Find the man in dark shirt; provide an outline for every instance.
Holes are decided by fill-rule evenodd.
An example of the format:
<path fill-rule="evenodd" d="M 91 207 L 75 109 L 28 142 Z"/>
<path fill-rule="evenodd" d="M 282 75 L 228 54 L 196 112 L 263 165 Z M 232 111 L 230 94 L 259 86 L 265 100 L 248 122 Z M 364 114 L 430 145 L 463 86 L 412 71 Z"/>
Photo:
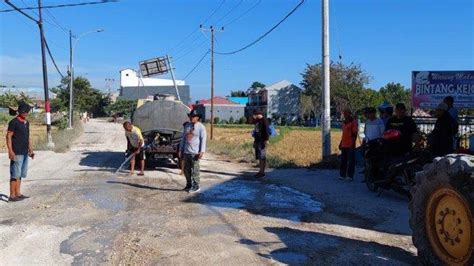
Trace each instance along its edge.
<path fill-rule="evenodd" d="M 26 102 L 20 102 L 18 109 L 18 116 L 9 122 L 6 140 L 9 159 L 11 160 L 10 165 L 10 193 L 9 202 L 13 202 L 22 200 L 28 197 L 20 193 L 21 180 L 27 176 L 28 160 L 28 155 L 34 160 L 34 154 L 31 143 L 29 133 L 29 123 L 26 119 L 31 108 Z"/>
<path fill-rule="evenodd" d="M 443 156 L 452 152 L 453 152 L 453 142 L 455 131 L 455 121 L 451 116 L 448 111 L 450 107 L 445 103 L 440 103 L 437 108 L 435 113 L 437 120 L 434 129 L 430 137 L 430 145 L 434 156 Z"/>
<path fill-rule="evenodd" d="M 255 125 L 255 128 L 252 134 L 254 138 L 254 144 L 256 159 L 259 160 L 259 172 L 254 176 L 257 178 L 261 178 L 265 177 L 266 159 L 266 148 L 268 143 L 269 137 L 269 128 L 267 120 L 263 117 L 263 113 L 260 111 L 255 111 L 253 116 Z"/>
<path fill-rule="evenodd" d="M 403 155 L 412 151 L 412 145 L 413 141 L 416 136 L 418 129 L 415 123 L 412 118 L 406 115 L 406 106 L 402 103 L 397 103 L 395 110 L 395 116 L 390 118 L 387 122 L 386 130 L 395 129 L 401 132 L 400 142 L 392 146 L 393 155 L 399 156 Z"/>

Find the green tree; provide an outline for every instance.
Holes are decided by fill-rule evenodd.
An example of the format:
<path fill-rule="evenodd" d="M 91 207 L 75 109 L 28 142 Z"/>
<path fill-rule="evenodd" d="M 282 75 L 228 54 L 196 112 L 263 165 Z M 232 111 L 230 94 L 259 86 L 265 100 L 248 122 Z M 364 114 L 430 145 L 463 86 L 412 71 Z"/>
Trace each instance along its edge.
<path fill-rule="evenodd" d="M 387 101 L 393 105 L 397 104 L 398 103 L 403 103 L 408 107 L 406 108 L 411 108 L 411 91 L 399 83 L 394 83 L 393 82 L 386 84 L 384 87 L 380 88 L 379 92 L 382 98 Z"/>
<path fill-rule="evenodd" d="M 251 84 L 250 88 L 255 89 L 260 88 L 264 88 L 266 85 L 260 82 L 256 81 L 255 81 Z"/>
<path fill-rule="evenodd" d="M 4 108 L 13 107 L 17 105 L 18 105 L 18 100 L 17 96 L 11 93 L 12 92 L 7 92 L 2 95 L 0 95 L 0 106 Z"/>
<path fill-rule="evenodd" d="M 231 97 L 247 97 L 248 95 L 245 91 L 239 90 L 235 90 L 237 91 L 231 91 L 230 94 Z"/>
<path fill-rule="evenodd" d="M 109 95 L 107 95 L 92 87 L 89 81 L 85 78 L 81 77 L 74 78 L 74 89 L 73 93 L 74 99 L 74 108 L 76 111 L 85 112 L 83 111 L 91 112 L 95 116 L 102 116 L 106 114 L 105 109 L 110 103 L 110 99 Z M 69 77 L 64 77 L 61 82 L 63 84 L 53 89 L 53 92 L 56 93 L 56 100 L 52 103 L 53 111 L 60 111 L 69 108 L 69 87 L 68 89 Z"/>
<path fill-rule="evenodd" d="M 342 110 L 348 108 L 354 111 L 365 107 L 364 90 L 370 79 L 369 75 L 362 69 L 360 65 L 353 64 L 345 65 L 340 62 L 336 63 L 332 62 L 330 68 L 330 81 L 331 93 L 330 97 L 331 107 L 335 108 L 338 112 L 342 112 Z M 322 83 L 322 79 L 321 64 L 310 65 L 308 64 L 305 70 L 302 74 L 303 80 L 300 85 L 304 88 L 304 95 L 311 97 L 311 100 L 313 104 L 313 110 L 316 115 L 321 115 Z"/>
<path fill-rule="evenodd" d="M 118 99 L 115 103 L 108 105 L 105 109 L 106 113 L 110 115 L 114 113 L 121 114 L 126 115 L 124 116 L 130 117 L 131 114 L 136 105 L 136 101 Z"/>

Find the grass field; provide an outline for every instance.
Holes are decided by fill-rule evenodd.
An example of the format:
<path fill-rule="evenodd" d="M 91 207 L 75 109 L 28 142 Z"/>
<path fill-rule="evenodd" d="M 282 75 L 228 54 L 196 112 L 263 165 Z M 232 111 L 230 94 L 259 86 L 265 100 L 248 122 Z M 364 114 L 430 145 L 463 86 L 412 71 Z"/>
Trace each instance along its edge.
<path fill-rule="evenodd" d="M 267 154 L 268 165 L 273 168 L 302 167 L 313 167 L 320 163 L 322 158 L 321 153 L 322 142 L 321 141 L 321 131 L 316 129 L 292 127 L 278 127 L 279 136 L 271 138 Z M 253 129 L 252 125 L 238 126 L 216 126 L 214 129 L 214 140 L 209 140 L 208 149 L 215 154 L 225 155 L 241 162 L 254 162 L 253 145 L 253 140 L 250 133 Z M 341 136 L 341 131 L 331 131 L 332 153 L 338 153 L 338 146 Z M 206 125 L 209 135 L 209 125 Z"/>
<path fill-rule="evenodd" d="M 76 121 L 74 130 L 60 130 L 54 126 L 52 128 L 52 137 L 55 144 L 55 152 L 64 152 L 68 150 L 72 142 L 83 133 L 83 129 L 81 121 Z M 47 148 L 46 126 L 43 123 L 41 119 L 29 119 L 30 123 L 30 138 L 32 142 L 34 150 L 46 150 Z M 0 125 L 2 132 L 2 136 L 0 140 L 0 152 L 6 152 L 6 140 L 5 138 L 8 126 L 8 122 L 2 121 Z"/>

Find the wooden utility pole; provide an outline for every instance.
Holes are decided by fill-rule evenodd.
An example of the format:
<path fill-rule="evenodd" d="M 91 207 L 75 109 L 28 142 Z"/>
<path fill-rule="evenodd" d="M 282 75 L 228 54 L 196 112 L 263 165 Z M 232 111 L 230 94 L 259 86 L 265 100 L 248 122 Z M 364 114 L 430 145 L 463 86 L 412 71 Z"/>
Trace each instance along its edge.
<path fill-rule="evenodd" d="M 42 61 L 43 81 L 45 100 L 46 123 L 47 131 L 47 139 L 48 143 L 47 144 L 49 148 L 53 148 L 54 144 L 52 140 L 51 129 L 51 114 L 49 94 L 48 75 L 47 70 L 47 66 L 45 50 L 45 41 L 43 25 L 42 14 L 41 4 L 41 0 L 38 0 L 38 9 L 39 19 L 38 24 L 40 32 L 41 46 Z"/>
<path fill-rule="evenodd" d="M 211 26 L 207 29 L 203 28 L 202 25 L 200 27 L 202 31 L 210 31 L 211 33 L 211 112 L 210 110 L 211 116 L 211 120 L 210 137 L 211 141 L 213 138 L 214 118 L 214 38 L 216 30 L 213 26 Z M 218 30 L 218 32 L 223 32 L 224 28 L 222 26 L 221 30 Z"/>

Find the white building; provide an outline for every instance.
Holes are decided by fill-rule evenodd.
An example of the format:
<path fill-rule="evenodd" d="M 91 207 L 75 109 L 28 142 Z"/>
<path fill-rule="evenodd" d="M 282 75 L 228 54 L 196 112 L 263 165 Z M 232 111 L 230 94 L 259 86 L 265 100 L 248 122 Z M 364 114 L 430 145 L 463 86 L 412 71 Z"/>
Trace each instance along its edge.
<path fill-rule="evenodd" d="M 280 81 L 264 88 L 260 88 L 249 91 L 249 101 L 247 110 L 247 114 L 251 115 L 254 110 L 261 110 L 268 118 L 281 118 L 287 121 L 291 121 L 299 117 L 300 107 L 300 102 L 302 90 L 297 86 L 286 80 Z"/>
<path fill-rule="evenodd" d="M 157 94 L 168 94 L 176 96 L 176 89 L 175 91 L 173 80 L 169 79 L 149 78 L 139 78 L 138 74 L 135 70 L 131 69 L 125 69 L 120 71 L 120 98 L 130 100 L 145 99 L 153 96 Z M 179 94 L 183 103 L 188 104 L 190 101 L 190 90 L 189 86 L 185 84 L 185 81 L 181 80 L 176 80 L 178 87 Z"/>

